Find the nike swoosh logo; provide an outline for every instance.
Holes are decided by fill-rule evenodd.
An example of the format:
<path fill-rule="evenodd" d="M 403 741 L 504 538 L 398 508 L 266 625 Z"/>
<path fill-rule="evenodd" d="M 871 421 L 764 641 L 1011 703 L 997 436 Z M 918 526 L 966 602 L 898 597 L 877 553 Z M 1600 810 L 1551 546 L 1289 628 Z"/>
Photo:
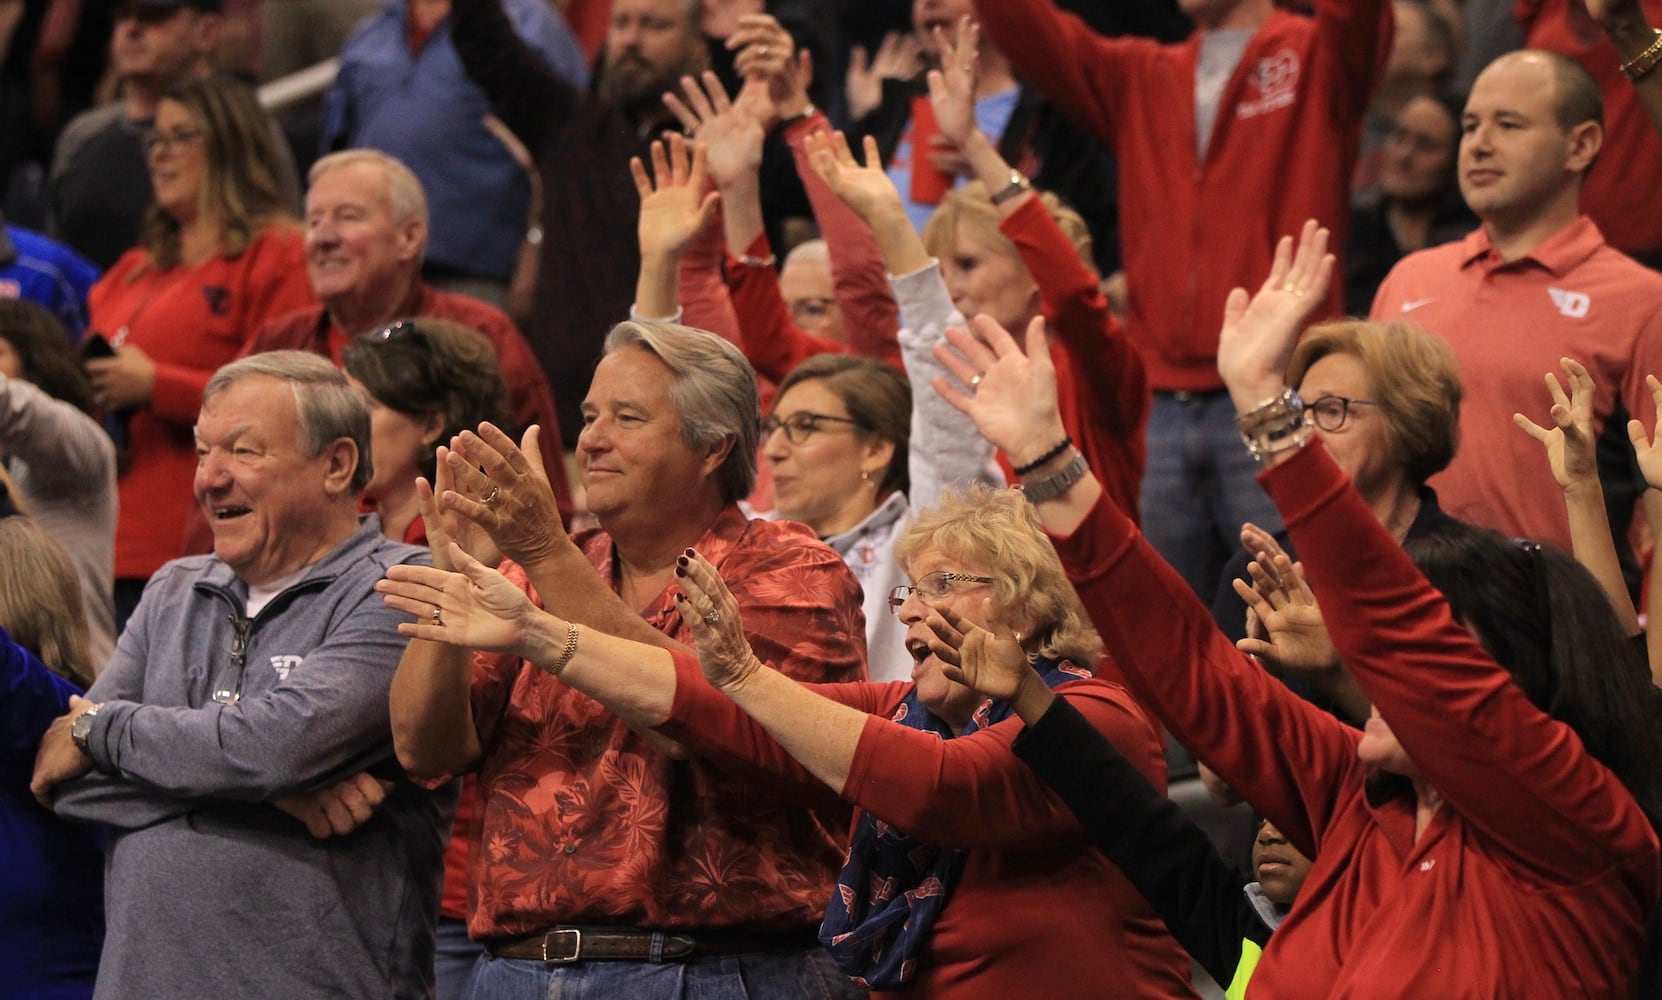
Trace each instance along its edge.
<path fill-rule="evenodd" d="M 1403 302 L 1401 305 L 1401 312 L 1407 313 L 1418 309 L 1435 301 L 1437 297 L 1432 297 L 1423 299 Z"/>

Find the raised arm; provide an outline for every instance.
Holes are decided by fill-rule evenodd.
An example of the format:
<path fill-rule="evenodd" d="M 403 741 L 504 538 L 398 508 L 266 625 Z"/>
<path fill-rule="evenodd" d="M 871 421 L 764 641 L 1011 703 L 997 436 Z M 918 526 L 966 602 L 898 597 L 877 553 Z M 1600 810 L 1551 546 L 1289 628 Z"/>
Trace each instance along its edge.
<path fill-rule="evenodd" d="M 1646 431 L 1642 422 L 1635 418 L 1629 421 L 1628 430 L 1647 487 L 1642 500 L 1648 524 L 1655 538 L 1662 535 L 1662 495 L 1662 433 L 1653 436 Z M 1654 685 L 1662 686 L 1662 586 L 1656 575 L 1659 562 L 1653 559 L 1648 590 L 1646 640 L 1647 656 Z M 1662 381 L 1652 374 L 1646 374 L 1646 382 L 1658 410 L 1662 413 Z"/>
<path fill-rule="evenodd" d="M 631 160 L 630 168 L 641 203 L 638 225 L 641 265 L 637 285 L 635 313 L 662 320 L 679 314 L 678 270 L 682 256 L 713 216 L 721 196 L 707 187 L 707 146 L 703 143 L 690 144 L 676 132 L 663 141 L 652 143 L 652 173 L 650 178 L 638 157 Z"/>
<path fill-rule="evenodd" d="M 467 73 L 486 92 L 495 113 L 533 152 L 542 149 L 549 134 L 584 110 L 585 96 L 548 67 L 539 55 L 518 35 L 502 6 L 502 0 L 455 0 L 451 8 L 453 44 Z"/>
<path fill-rule="evenodd" d="M 1595 386 L 1591 375 L 1579 361 L 1566 357 L 1559 360 L 1571 387 L 1568 395 L 1554 373 L 1545 373 L 1546 386 L 1553 402 L 1549 412 L 1553 425 L 1550 429 L 1536 424 L 1522 412 L 1513 414 L 1517 426 L 1541 444 L 1555 479 L 1564 492 L 1573 551 L 1578 561 L 1599 581 L 1628 634 L 1639 634 L 1639 622 L 1620 567 L 1597 468 L 1593 410 Z"/>
<path fill-rule="evenodd" d="M 1656 129 L 1662 133 L 1662 72 L 1657 72 L 1658 56 L 1662 54 L 1662 37 L 1650 23 L 1639 0 L 1589 0 L 1586 6 L 1610 40 L 1630 77 L 1640 102 Z"/>

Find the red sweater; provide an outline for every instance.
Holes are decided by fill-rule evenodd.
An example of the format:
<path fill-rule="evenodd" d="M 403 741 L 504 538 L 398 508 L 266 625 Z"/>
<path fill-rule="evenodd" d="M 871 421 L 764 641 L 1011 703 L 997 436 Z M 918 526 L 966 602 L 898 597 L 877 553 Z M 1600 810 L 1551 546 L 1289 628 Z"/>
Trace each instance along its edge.
<path fill-rule="evenodd" d="M 267 226 L 237 258 L 215 257 L 198 266 L 157 270 L 142 246 L 126 252 L 88 293 L 89 330 L 102 333 L 114 343 L 141 348 L 156 364 L 151 402 L 135 410 L 128 426 L 131 461 L 118 480 L 119 505 L 114 568 L 116 578 L 148 578 L 167 561 L 186 554 L 191 524 L 200 522 L 192 493 L 196 461 L 193 430 L 201 405 L 202 392 L 213 372 L 240 355 L 262 323 L 314 301 L 305 272 L 301 232 L 292 223 Z"/>
<path fill-rule="evenodd" d="M 1082 262 L 1074 246 L 1037 198 L 1030 198 L 1000 224 L 1000 231 L 1013 242 L 1040 291 L 1041 309 L 1051 335 L 1051 357 L 1057 373 L 1058 403 L 1065 428 L 1119 508 L 1136 515 L 1146 459 L 1146 425 L 1151 397 L 1142 356 L 1113 317 L 1095 275 Z M 1006 455 L 998 456 L 1012 482 L 1015 476 Z"/>
<path fill-rule="evenodd" d="M 920 958 L 917 977 L 906 990 L 872 996 L 967 1000 L 991 997 L 1043 997 L 1047 1000 L 1194 997 L 1188 982 L 1189 962 L 1124 875 L 1094 850 L 1071 812 L 1010 750 L 1023 724 L 1015 717 L 952 741 L 888 721 L 913 688 L 910 682 L 804 685 L 826 698 L 869 714 L 841 796 L 925 842 L 970 852 L 963 873 Z M 748 716 L 704 681 L 694 656 L 676 652 L 677 687 L 667 734 L 718 760 L 780 776 L 807 791 L 824 787 Z M 1163 745 L 1147 718 L 1118 684 L 1086 679 L 1056 688 L 1163 791 Z"/>
<path fill-rule="evenodd" d="M 1316 0 L 1314 19 L 1277 10 L 1250 40 L 1221 98 L 1206 157 L 1197 156 L 1194 94 L 1200 34 L 1173 46 L 1141 38 L 1104 38 L 1048 0 L 978 0 L 977 9 L 985 29 L 1024 80 L 1111 146 L 1119 161 L 1119 201 L 1124 267 L 1131 291 L 1127 327 L 1144 354 L 1152 386 L 1161 391 L 1220 389 L 1214 360 L 1224 301 L 1233 287 L 1256 288 L 1269 270 L 1275 242 L 1314 216 L 1333 231 L 1331 246 L 1343 247 L 1348 216 L 1348 187 L 1368 99 L 1390 46 L 1390 5 L 1382 0 Z M 1330 293 L 1330 312 L 1342 312 L 1342 282 Z"/>
<path fill-rule="evenodd" d="M 1073 581 L 1133 688 L 1182 741 L 1316 860 L 1297 904 L 1272 938 L 1246 995 L 1287 1000 L 1399 998 L 1589 997 L 1626 998 L 1641 944 L 1643 923 L 1659 897 L 1658 840 L 1641 809 L 1611 772 L 1589 755 L 1572 729 L 1540 712 L 1463 628 L 1317 442 L 1259 478 L 1279 504 L 1345 662 L 1445 803 L 1416 843 L 1414 796 L 1369 792 L 1369 773 L 1355 756 L 1358 733 L 1295 696 L 1225 640 L 1181 578 L 1163 563 L 1122 514 L 1101 502 L 1072 537 L 1055 542 Z"/>

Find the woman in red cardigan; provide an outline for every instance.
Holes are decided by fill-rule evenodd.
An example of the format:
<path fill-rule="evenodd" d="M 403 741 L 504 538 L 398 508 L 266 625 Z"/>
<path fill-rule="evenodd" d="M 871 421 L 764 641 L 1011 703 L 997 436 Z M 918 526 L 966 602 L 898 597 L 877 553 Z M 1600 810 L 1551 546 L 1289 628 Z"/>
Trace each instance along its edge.
<path fill-rule="evenodd" d="M 1468 528 L 1419 553 L 1428 581 L 1334 463 L 1281 379 L 1297 333 L 1326 288 L 1333 262 L 1312 222 L 1295 257 L 1286 239 L 1259 294 L 1232 293 L 1222 329 L 1219 364 L 1252 450 L 1267 466 L 1260 479 L 1281 509 L 1339 654 L 1373 704 L 1373 716 L 1360 733 L 1294 696 L 1224 639 L 1178 574 L 1162 561 L 1073 452 L 1045 462 L 1027 478 L 1027 489 L 1082 598 L 1132 688 L 1166 725 L 1316 862 L 1295 907 L 1270 941 L 1245 995 L 1290 1000 L 1331 997 L 1628 997 L 1646 922 L 1662 891 L 1657 834 L 1662 727 L 1648 674 L 1595 581 L 1562 552 Z M 1012 458 L 1037 456 L 1057 432 L 1054 378 L 1034 331 L 1024 353 L 1005 332 L 983 321 L 980 341 L 959 337 L 949 367 L 976 390 L 948 392 Z"/>
<path fill-rule="evenodd" d="M 738 605 L 712 565 L 690 550 L 680 560 L 681 613 L 699 643 L 699 658 L 590 631 L 536 609 L 502 575 L 450 548 L 463 573 L 394 570 L 380 586 L 392 606 L 419 614 L 419 622 L 400 629 L 427 640 L 513 652 L 624 717 L 738 771 L 773 775 L 781 792 L 816 800 L 830 791 L 857 806 L 848 857 L 819 936 L 845 972 L 878 996 L 962 1000 L 984 997 L 1191 998 L 1187 960 L 1122 873 L 1091 847 L 1066 806 L 1036 783 L 1009 749 L 1021 727 L 1005 707 L 945 678 L 927 646 L 925 618 L 939 606 L 976 620 L 1014 622 L 1046 680 L 1163 791 L 1163 753 L 1159 736 L 1121 686 L 1090 676 L 1101 648 L 1026 502 L 1014 491 L 978 489 L 922 513 L 902 535 L 894 552 L 910 580 L 889 595 L 915 664 L 911 681 L 808 685 L 761 666 L 744 637 Z"/>
<path fill-rule="evenodd" d="M 272 165 L 277 162 L 271 122 L 248 87 L 226 78 L 208 78 L 177 83 L 162 99 L 146 147 L 155 200 L 143 226 L 140 245 L 124 254 L 89 292 L 89 337 L 100 336 L 114 352 L 109 358 L 90 355 L 86 365 L 100 404 L 119 424 L 117 445 L 122 454 L 115 555 L 117 630 L 135 605 L 147 579 L 168 560 L 183 555 L 194 505 L 191 492 L 196 457 L 192 431 L 208 376 L 241 353 L 262 323 L 312 303 L 299 227 L 284 199 Z"/>

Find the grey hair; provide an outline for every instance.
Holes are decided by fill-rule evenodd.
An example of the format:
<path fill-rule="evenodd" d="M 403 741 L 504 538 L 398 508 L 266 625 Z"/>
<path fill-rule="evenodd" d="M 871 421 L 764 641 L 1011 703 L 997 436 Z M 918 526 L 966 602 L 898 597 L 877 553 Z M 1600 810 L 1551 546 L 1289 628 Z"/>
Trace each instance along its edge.
<path fill-rule="evenodd" d="M 430 226 L 429 209 L 423 186 L 417 176 L 400 160 L 379 150 L 364 148 L 355 148 L 336 152 L 323 156 L 314 163 L 308 174 L 308 185 L 315 184 L 319 178 L 334 170 L 356 164 L 367 164 L 380 167 L 383 173 L 392 217 L 396 224 L 418 216 L 425 228 Z"/>
<path fill-rule="evenodd" d="M 300 448 L 307 458 L 317 457 L 336 440 L 349 437 L 357 446 L 358 462 L 349 488 L 355 497 L 365 489 L 373 476 L 369 407 L 363 395 L 351 387 L 345 374 L 324 357 L 306 351 L 284 350 L 255 354 L 229 363 L 217 370 L 207 383 L 203 393 L 204 403 L 247 377 L 267 377 L 288 383 L 295 399 L 300 428 Z"/>
<path fill-rule="evenodd" d="M 718 473 L 724 501 L 733 503 L 749 495 L 755 486 L 760 429 L 759 392 L 755 373 L 738 348 L 716 334 L 684 325 L 625 321 L 612 328 L 603 345 L 606 356 L 631 346 L 651 352 L 677 376 L 669 394 L 676 411 L 682 440 L 692 450 L 703 452 L 726 439 L 732 439 L 732 446 Z"/>

